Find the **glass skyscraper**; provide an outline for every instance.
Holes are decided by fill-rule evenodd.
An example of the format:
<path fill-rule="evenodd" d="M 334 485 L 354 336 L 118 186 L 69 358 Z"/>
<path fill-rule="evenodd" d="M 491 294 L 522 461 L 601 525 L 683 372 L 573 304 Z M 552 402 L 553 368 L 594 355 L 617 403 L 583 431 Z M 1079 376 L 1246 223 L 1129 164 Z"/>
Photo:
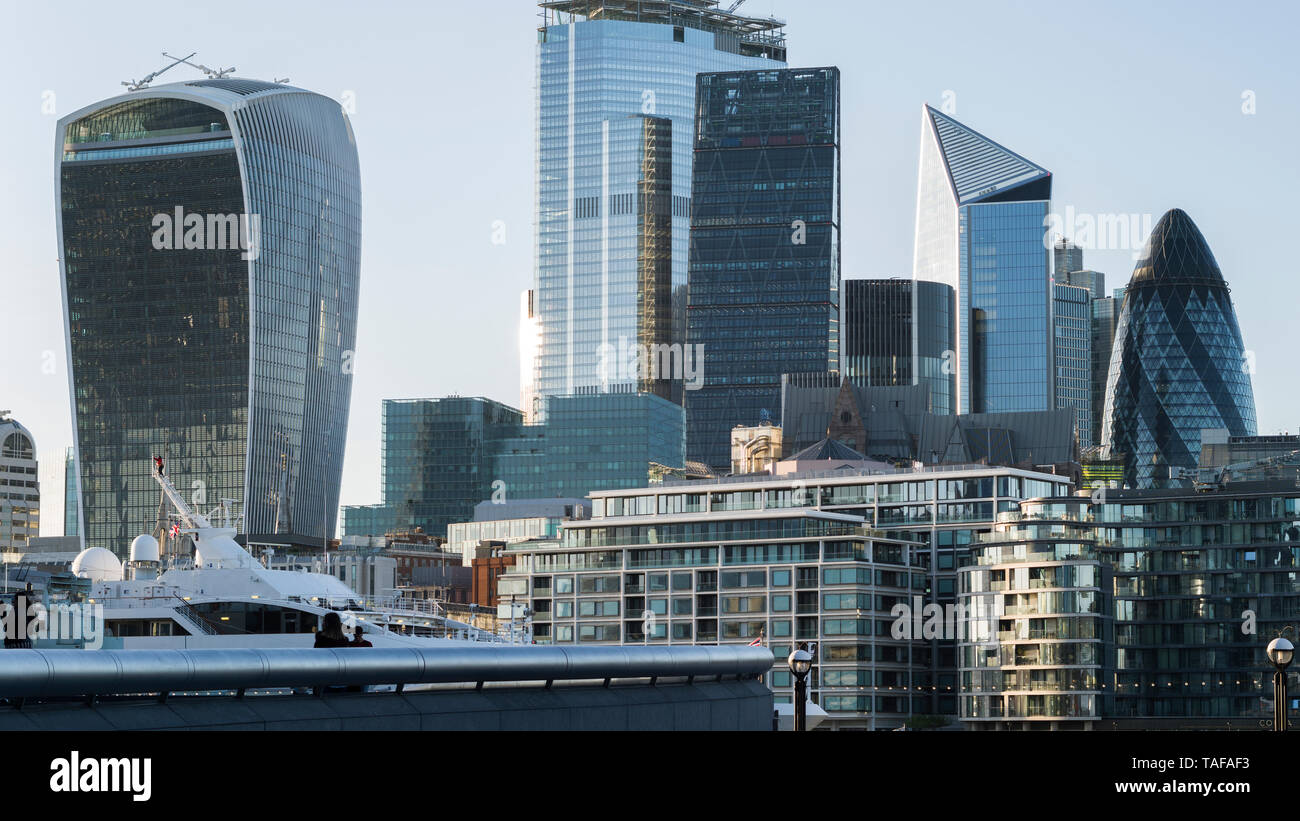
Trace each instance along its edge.
<path fill-rule="evenodd" d="M 1054 407 L 1052 253 L 1044 241 L 1052 182 L 1051 173 L 927 105 L 923 108 L 913 277 L 950 284 L 956 293 L 956 345 L 953 355 L 957 388 L 954 411 L 958 413 L 1050 410 Z"/>
<path fill-rule="evenodd" d="M 55 138 L 60 157 L 57 213 L 83 542 L 123 553 L 134 536 L 155 530 L 160 491 L 150 477 L 155 454 L 166 460 L 167 473 L 202 512 L 234 499 L 250 539 L 274 534 L 277 541 L 316 543 L 334 533 L 348 415 L 358 296 L 361 204 L 358 157 L 352 129 L 337 101 L 287 85 L 229 78 L 177 83 L 139 90 L 89 106 L 60 119 Z"/>
<path fill-rule="evenodd" d="M 1226 282 L 1204 237 L 1185 212 L 1174 208 L 1160 219 L 1149 238 L 1126 289 L 1114 339 L 1109 372 L 1102 447 L 1125 458 L 1127 485 L 1138 489 L 1183 485 L 1178 471 L 1197 468 L 1202 428 L 1222 428 L 1234 437 L 1256 434 L 1256 415 L 1249 364 Z"/>
<path fill-rule="evenodd" d="M 730 467 L 730 431 L 737 425 L 758 425 L 765 409 L 779 415 L 781 374 L 839 370 L 840 246 L 839 71 L 835 67 L 701 74 L 698 84 L 686 343 L 703 353 L 703 386 L 685 391 L 688 458 L 724 471 Z"/>
<path fill-rule="evenodd" d="M 700 72 L 783 67 L 786 56 L 782 22 L 725 13 L 711 0 L 640 0 L 634 4 L 580 0 L 542 1 L 543 24 L 538 31 L 537 71 L 536 270 L 535 315 L 542 331 L 532 395 L 539 404 L 544 396 L 574 395 L 581 389 L 628 385 L 680 402 L 680 383 L 671 371 L 648 372 L 635 365 L 638 346 L 681 346 L 685 336 L 684 295 L 686 284 L 696 77 Z"/>
<path fill-rule="evenodd" d="M 953 349 L 953 290 L 948 284 L 899 278 L 883 279 L 844 280 L 843 285 L 844 317 L 842 367 L 844 376 L 855 385 L 873 386 L 928 385 L 931 413 L 951 414 L 954 385 L 953 370 L 944 353 Z"/>
<path fill-rule="evenodd" d="M 491 498 L 497 478 L 496 459 L 505 440 L 517 435 L 523 418 L 518 410 L 492 400 L 476 397 L 450 397 L 435 399 L 383 400 L 381 504 L 343 507 L 344 535 L 378 535 L 421 528 L 430 535 L 444 536 L 448 524 L 472 519 L 475 504 Z"/>
<path fill-rule="evenodd" d="M 1067 279 L 1070 273 L 1083 270 L 1083 248 L 1074 244 L 1064 237 L 1059 237 L 1053 245 L 1053 268 L 1055 281 L 1070 284 Z"/>
<path fill-rule="evenodd" d="M 343 507 L 345 535 L 375 535 L 418 528 L 433 536 L 444 536 L 449 524 L 473 519 L 475 505 L 485 501 L 505 502 L 526 499 L 581 498 L 591 491 L 643 486 L 650 480 L 655 465 L 680 469 L 684 463 L 684 412 L 682 406 L 650 393 L 618 388 L 611 391 L 545 398 L 546 424 L 525 425 L 520 411 L 490 399 L 459 397 L 383 401 L 381 504 Z"/>
<path fill-rule="evenodd" d="M 1092 401 L 1092 317 L 1090 291 L 1084 287 L 1072 285 L 1054 284 L 1054 340 L 1056 409 L 1071 409 L 1074 413 L 1075 430 L 1080 448 L 1093 448 Z"/>
<path fill-rule="evenodd" d="M 77 481 L 75 454 L 75 449 L 70 447 L 65 450 L 64 517 L 64 536 L 75 536 L 79 534 L 79 506 L 76 493 Z"/>
<path fill-rule="evenodd" d="M 577 395 L 545 398 L 546 424 L 521 427 L 518 436 L 502 443 L 496 470 L 507 499 L 552 498 L 580 498 L 593 491 L 640 487 L 648 482 L 656 464 L 665 468 L 684 467 L 685 420 L 683 407 L 654 394 L 617 388 L 608 392 L 593 391 Z"/>
<path fill-rule="evenodd" d="M 1105 411 L 1108 371 L 1122 296 L 1093 298 L 1091 303 L 1092 321 L 1092 366 L 1091 388 L 1092 438 L 1093 446 L 1099 448 L 1102 442 L 1102 429 Z"/>

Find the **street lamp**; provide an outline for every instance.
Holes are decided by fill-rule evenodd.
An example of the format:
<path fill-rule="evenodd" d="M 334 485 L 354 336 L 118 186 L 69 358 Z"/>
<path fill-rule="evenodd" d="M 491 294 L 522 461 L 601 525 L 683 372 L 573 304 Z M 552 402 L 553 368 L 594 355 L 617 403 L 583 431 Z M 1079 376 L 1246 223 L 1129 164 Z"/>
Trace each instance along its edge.
<path fill-rule="evenodd" d="M 794 731 L 801 732 L 806 730 L 806 678 L 811 669 L 812 661 L 812 654 L 806 649 L 800 648 L 792 651 L 788 658 L 789 669 L 795 678 L 794 695 Z"/>
<path fill-rule="evenodd" d="M 1290 665 L 1294 657 L 1295 651 L 1293 643 L 1285 637 L 1280 636 L 1271 640 L 1267 647 L 1267 656 L 1276 669 L 1274 677 L 1274 699 L 1275 705 L 1273 722 L 1275 731 L 1283 732 L 1287 730 L 1288 719 L 1287 710 L 1286 668 Z"/>

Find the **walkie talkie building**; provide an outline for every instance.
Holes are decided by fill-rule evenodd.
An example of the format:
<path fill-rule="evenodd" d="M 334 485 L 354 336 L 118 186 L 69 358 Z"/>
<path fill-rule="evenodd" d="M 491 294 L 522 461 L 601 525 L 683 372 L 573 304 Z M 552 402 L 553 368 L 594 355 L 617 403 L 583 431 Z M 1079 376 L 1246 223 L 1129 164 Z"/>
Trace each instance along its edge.
<path fill-rule="evenodd" d="M 160 493 L 151 478 L 152 456 L 160 455 L 178 486 L 202 512 L 233 499 L 248 538 L 316 544 L 334 533 L 350 397 L 358 301 L 361 206 L 358 156 L 351 126 L 339 103 L 319 94 L 280 84 L 223 77 L 137 90 L 81 109 L 58 121 L 57 213 L 82 536 L 84 543 L 123 552 L 134 536 L 154 529 Z"/>

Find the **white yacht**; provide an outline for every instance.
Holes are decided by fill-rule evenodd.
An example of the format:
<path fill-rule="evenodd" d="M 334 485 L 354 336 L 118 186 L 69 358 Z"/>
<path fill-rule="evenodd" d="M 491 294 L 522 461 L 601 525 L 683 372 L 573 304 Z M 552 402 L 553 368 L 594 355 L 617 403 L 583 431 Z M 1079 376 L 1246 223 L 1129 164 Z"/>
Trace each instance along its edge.
<path fill-rule="evenodd" d="M 530 643 L 526 625 L 502 635 L 447 617 L 435 602 L 397 599 L 365 600 L 335 576 L 317 572 L 269 569 L 235 541 L 235 528 L 214 526 L 206 517 L 193 511 L 167 478 L 160 473 L 154 475 L 180 519 L 173 533 L 192 539 L 193 556 L 161 557 L 157 539 L 147 534 L 134 538 L 126 565 L 104 547 L 88 547 L 73 562 L 72 573 L 90 584 L 66 601 L 103 614 L 100 635 L 104 649 L 131 649 L 265 647 L 311 647 L 327 614 L 337 612 L 350 639 L 357 626 L 374 647 L 423 646 L 452 643 Z M 93 642 L 66 638 L 37 639 L 37 647 L 84 647 Z"/>

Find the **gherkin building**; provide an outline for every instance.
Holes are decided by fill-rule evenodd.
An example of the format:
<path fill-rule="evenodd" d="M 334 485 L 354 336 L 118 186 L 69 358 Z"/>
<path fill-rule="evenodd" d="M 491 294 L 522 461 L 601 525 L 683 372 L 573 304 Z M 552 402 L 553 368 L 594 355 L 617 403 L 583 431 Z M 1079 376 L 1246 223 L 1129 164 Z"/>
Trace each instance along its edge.
<path fill-rule="evenodd" d="M 1203 235 L 1184 211 L 1177 209 L 1167 212 L 1155 227 L 1138 262 L 1124 297 L 1109 368 L 1102 439 L 1110 454 L 1124 457 L 1126 485 L 1136 488 L 1163 488 L 1188 484 L 1182 470 L 1198 466 L 1201 429 L 1226 428 L 1230 435 L 1255 435 L 1256 417 L 1249 364 L 1226 282 Z"/>

